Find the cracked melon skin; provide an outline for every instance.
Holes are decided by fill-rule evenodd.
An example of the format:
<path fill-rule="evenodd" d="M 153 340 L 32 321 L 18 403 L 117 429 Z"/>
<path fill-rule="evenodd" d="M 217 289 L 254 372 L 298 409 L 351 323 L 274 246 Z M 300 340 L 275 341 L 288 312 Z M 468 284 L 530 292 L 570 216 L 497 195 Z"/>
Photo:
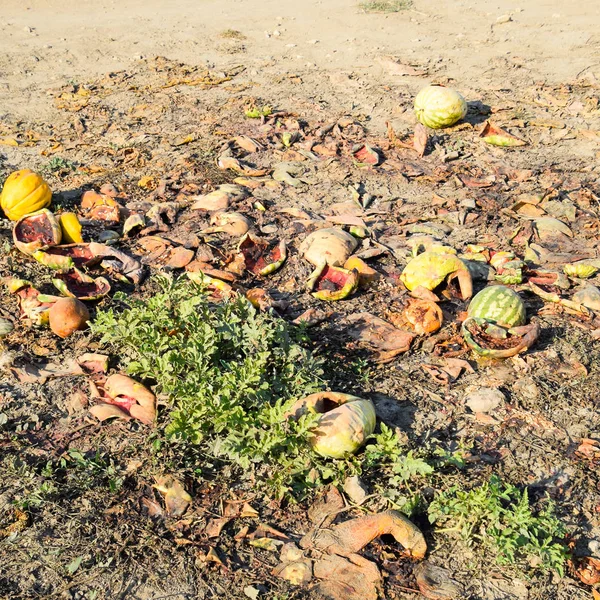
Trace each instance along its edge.
<path fill-rule="evenodd" d="M 432 129 L 438 129 L 451 126 L 466 116 L 468 107 L 464 98 L 459 92 L 443 86 L 432 85 L 424 88 L 419 92 L 415 99 L 414 108 L 417 119 L 424 125 Z"/>
<path fill-rule="evenodd" d="M 468 308 L 467 313 L 469 317 L 484 319 L 489 322 L 509 327 L 512 327 L 524 325 L 526 321 L 526 311 L 524 303 L 519 294 L 510 288 L 500 285 L 486 287 L 474 296 Z"/>

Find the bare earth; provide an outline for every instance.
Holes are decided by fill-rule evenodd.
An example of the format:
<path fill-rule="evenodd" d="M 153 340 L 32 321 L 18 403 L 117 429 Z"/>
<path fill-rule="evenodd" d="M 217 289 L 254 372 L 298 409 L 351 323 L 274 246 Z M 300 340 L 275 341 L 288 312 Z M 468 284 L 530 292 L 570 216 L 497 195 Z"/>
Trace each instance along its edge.
<path fill-rule="evenodd" d="M 564 218 L 576 235 L 549 243 L 545 268 L 562 269 L 552 258 L 582 254 L 598 259 L 600 171 L 600 4 L 595 0 L 462 1 L 416 0 L 410 8 L 394 14 L 367 14 L 351 0 L 95 0 L 0 0 L 0 182 L 12 170 L 28 167 L 44 171 L 61 209 L 78 210 L 82 191 L 114 183 L 123 203 L 170 201 L 212 189 L 236 175 L 215 166 L 223 144 L 241 134 L 260 140 L 263 150 L 238 156 L 269 172 L 275 162 L 300 164 L 303 185 L 259 184 L 251 194 L 269 208 L 263 215 L 250 202 L 238 204 L 264 232 L 287 238 L 294 248 L 285 267 L 262 285 L 291 304 L 284 317 L 291 320 L 307 309 L 324 307 L 301 290 L 310 270 L 294 247 L 317 223 L 299 214 L 348 216 L 352 188 L 374 198 L 371 207 L 349 216 L 363 219 L 386 252 L 371 264 L 386 276 L 375 286 L 337 304 L 331 320 L 313 330 L 314 346 L 349 364 L 355 346 L 346 335 L 342 317 L 365 310 L 385 319 L 403 305 L 397 279 L 411 252 L 406 242 L 412 226 L 438 224 L 444 242 L 461 249 L 478 242 L 494 250 L 514 250 L 521 258 L 534 231 L 511 238 L 518 226 L 530 224 L 514 206 L 517 195 L 545 194 L 544 215 Z M 87 412 L 87 389 L 78 378 L 20 379 L 15 374 L 28 363 L 60 362 L 84 352 L 103 351 L 87 332 L 77 334 L 74 342 L 19 326 L 0 348 L 0 597 L 77 599 L 250 598 L 277 600 L 321 597 L 312 589 L 295 587 L 272 575 L 277 555 L 235 540 L 237 521 L 213 539 L 203 530 L 209 518 L 222 516 L 223 499 L 253 491 L 248 480 L 196 476 L 202 468 L 168 448 L 158 452 L 146 430 L 133 423 L 96 423 Z M 380 421 L 402 429 L 412 450 L 435 438 L 447 448 L 469 447 L 468 469 L 415 485 L 424 496 L 462 480 L 475 487 L 496 473 L 518 486 L 531 486 L 537 501 L 550 494 L 573 537 L 574 556 L 600 556 L 600 488 L 597 455 L 583 457 L 575 451 L 584 439 L 600 440 L 600 360 L 598 315 L 575 316 L 529 293 L 526 309 L 542 322 L 541 340 L 524 358 L 480 365 L 462 348 L 476 370 L 448 378 L 439 369 L 449 345 L 436 356 L 424 337 L 389 365 L 373 365 L 369 377 L 350 381 L 333 371 L 331 387 L 372 398 Z M 423 513 L 417 517 L 430 545 L 429 560 L 461 583 L 467 600 L 591 600 L 592 591 L 571 573 L 538 575 L 490 564 L 449 537 L 436 536 Z M 424 158 L 412 151 L 414 94 L 431 81 L 459 88 L 471 106 L 465 123 L 432 135 Z M 123 486 L 109 493 L 104 470 L 88 487 L 67 477 L 42 498 L 36 495 L 52 477 L 44 466 L 76 450 L 93 455 L 100 447 Z M 414 574 L 395 543 L 385 539 L 374 544 L 368 555 L 384 570 L 386 599 L 419 600 Z M 161 507 L 152 483 L 163 467 L 177 472 L 195 500 L 184 520 L 149 514 L 148 506 Z M 0 277 L 23 277 L 51 287 L 48 271 L 13 248 L 9 222 L 0 220 Z M 283 530 L 297 541 L 306 531 L 306 504 L 279 505 L 268 496 L 254 496 L 261 522 Z M 507 404 L 491 417 L 470 412 L 464 406 L 464 393 L 481 385 L 501 388 Z M 529 143 L 515 151 L 485 146 L 476 134 L 488 117 Z M 177 240 L 209 224 L 206 217 L 185 209 L 172 226 Z M 351 159 L 354 143 L 368 143 L 382 150 L 380 166 L 364 168 Z M 299 132 L 299 140 L 321 141 L 319 155 L 284 148 L 278 138 L 284 129 Z M 17 300 L 0 286 L 0 315 L 19 323 Z M 452 336 L 464 305 L 454 300 L 444 304 L 445 332 Z M 282 122 L 244 118 L 244 108 L 271 105 Z M 32 497 L 24 524 L 13 529 L 14 507 Z M 393 506 L 377 492 L 363 507 L 372 513 Z M 153 292 L 152 283 L 127 292 L 142 297 Z M 210 548 L 225 560 L 222 566 L 210 561 Z M 122 246 L 135 254 L 137 240 L 129 239 Z M 217 240 L 230 250 L 231 240 Z M 98 307 L 111 308 L 107 298 Z"/>
<path fill-rule="evenodd" d="M 418 1 L 412 9 L 394 14 L 365 14 L 353 2 L 337 0 L 296 2 L 288 0 L 273 2 L 181 0 L 101 1 L 42 0 L 26 2 L 3 0 L 0 17 L 0 111 L 25 118 L 45 115 L 52 111 L 45 90 L 59 84 L 129 67 L 137 58 L 161 55 L 193 64 L 224 65 L 241 62 L 257 72 L 252 76 L 263 85 L 277 75 L 311 73 L 320 75 L 320 83 L 302 91 L 303 97 L 317 98 L 341 110 L 352 108 L 370 114 L 377 110 L 377 97 L 370 93 L 373 86 L 389 86 L 389 97 L 396 100 L 399 91 L 414 92 L 423 80 L 404 80 L 377 60 L 390 54 L 402 62 L 426 66 L 435 73 L 454 79 L 467 97 L 477 86 L 500 87 L 512 81 L 567 81 L 585 71 L 593 73 L 600 69 L 600 7 L 594 1 L 567 2 L 532 0 L 525 2 L 446 2 Z M 225 29 L 240 30 L 246 37 L 243 54 L 228 58 L 227 53 L 235 50 L 217 37 Z M 510 16 L 510 22 L 497 22 L 499 17 Z"/>

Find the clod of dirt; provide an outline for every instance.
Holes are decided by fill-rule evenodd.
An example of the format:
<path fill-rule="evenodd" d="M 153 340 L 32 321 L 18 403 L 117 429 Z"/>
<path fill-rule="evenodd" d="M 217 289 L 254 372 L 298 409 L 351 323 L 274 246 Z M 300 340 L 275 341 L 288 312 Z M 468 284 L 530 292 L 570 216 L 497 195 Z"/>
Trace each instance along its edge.
<path fill-rule="evenodd" d="M 451 578 L 450 573 L 448 570 L 432 565 L 428 562 L 424 562 L 415 567 L 414 572 L 418 586 L 423 596 L 431 600 L 447 600 L 462 599 L 464 596 L 464 586 Z"/>
<path fill-rule="evenodd" d="M 483 387 L 473 391 L 468 394 L 465 399 L 465 404 L 475 413 L 488 413 L 493 411 L 504 403 L 505 399 L 504 395 L 500 390 L 493 388 L 487 388 Z"/>
<path fill-rule="evenodd" d="M 354 504 L 359 505 L 363 504 L 367 497 L 368 493 L 368 489 L 362 480 L 357 476 L 350 476 L 345 479 L 343 488 L 345 493 Z"/>

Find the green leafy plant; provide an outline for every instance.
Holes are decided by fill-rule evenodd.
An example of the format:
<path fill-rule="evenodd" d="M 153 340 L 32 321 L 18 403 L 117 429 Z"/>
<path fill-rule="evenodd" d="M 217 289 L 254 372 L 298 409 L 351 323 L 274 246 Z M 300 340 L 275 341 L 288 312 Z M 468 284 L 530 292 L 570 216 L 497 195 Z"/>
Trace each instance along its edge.
<path fill-rule="evenodd" d="M 76 170 L 77 166 L 73 161 L 59 157 L 52 157 L 48 162 L 42 169 L 43 172 L 48 173 L 55 173 L 61 171 L 72 171 Z"/>
<path fill-rule="evenodd" d="M 409 9 L 412 5 L 412 0 L 369 0 L 371 1 L 360 2 L 359 7 L 366 12 L 394 13 Z"/>
<path fill-rule="evenodd" d="M 114 298 L 128 305 L 120 313 L 110 310 L 98 314 L 92 330 L 103 335 L 102 342 L 111 345 L 126 358 L 128 372 L 155 385 L 155 391 L 167 398 L 171 409 L 166 431 L 167 437 L 193 444 L 202 444 L 215 456 L 232 461 L 244 469 L 276 464 L 278 468 L 269 482 L 278 488 L 283 488 L 298 479 L 307 485 L 315 481 L 325 474 L 332 469 L 313 456 L 307 443 L 310 427 L 314 424 L 315 416 L 307 415 L 295 423 L 285 416 L 293 400 L 323 388 L 321 363 L 306 349 L 304 334 L 283 320 L 268 314 L 259 312 L 243 297 L 227 302 L 213 303 L 203 287 L 186 279 L 175 280 L 164 277 L 158 280 L 160 290 L 145 301 L 129 301 L 123 294 Z"/>
<path fill-rule="evenodd" d="M 468 491 L 456 486 L 446 492 L 439 494 L 429 506 L 428 512 L 430 522 L 448 526 L 439 532 L 457 532 L 468 545 L 480 544 L 491 549 L 495 553 L 498 564 L 512 564 L 521 560 L 533 557 L 537 558 L 537 565 L 544 571 L 554 570 L 562 576 L 568 552 L 563 540 L 566 533 L 564 526 L 555 515 L 553 502 L 547 498 L 544 507 L 536 513 L 532 510 L 527 489 L 522 490 L 493 476 L 487 483 Z"/>
<path fill-rule="evenodd" d="M 428 462 L 411 451 L 407 450 L 396 431 L 382 423 L 380 433 L 373 436 L 374 443 L 365 447 L 365 467 L 371 467 L 378 466 L 382 475 L 375 484 L 376 491 L 394 508 L 401 511 L 410 516 L 417 508 L 421 502 L 421 494 L 412 489 L 411 481 L 431 475 L 435 470 Z"/>

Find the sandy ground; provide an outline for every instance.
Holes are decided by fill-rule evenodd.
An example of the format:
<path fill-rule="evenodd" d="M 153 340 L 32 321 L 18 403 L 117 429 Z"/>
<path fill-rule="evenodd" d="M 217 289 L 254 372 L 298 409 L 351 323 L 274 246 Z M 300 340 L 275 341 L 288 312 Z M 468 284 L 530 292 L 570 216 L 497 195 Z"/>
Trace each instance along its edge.
<path fill-rule="evenodd" d="M 548 80 L 555 82 L 570 80 L 583 72 L 600 75 L 600 5 L 594 1 L 566 2 L 545 0 L 482 2 L 446 1 L 417 0 L 411 9 L 393 14 L 365 14 L 354 1 L 342 0 L 274 1 L 252 2 L 245 0 L 131 0 L 113 1 L 31 0 L 3 0 L 0 12 L 0 116 L 7 113 L 25 118 L 45 115 L 52 110 L 45 91 L 69 80 L 79 81 L 96 74 L 123 69 L 141 57 L 160 55 L 194 64 L 206 63 L 219 66 L 243 62 L 260 82 L 273 73 L 301 73 L 324 70 L 333 76 L 333 82 L 347 88 L 344 76 L 362 80 L 365 85 L 385 84 L 392 94 L 405 78 L 381 58 L 391 56 L 403 63 L 433 69 L 436 75 L 454 78 L 467 93 L 470 85 L 502 86 L 513 80 Z M 247 36 L 243 42 L 225 42 L 218 33 L 233 28 Z M 361 100 L 368 104 L 368 93 Z"/>

